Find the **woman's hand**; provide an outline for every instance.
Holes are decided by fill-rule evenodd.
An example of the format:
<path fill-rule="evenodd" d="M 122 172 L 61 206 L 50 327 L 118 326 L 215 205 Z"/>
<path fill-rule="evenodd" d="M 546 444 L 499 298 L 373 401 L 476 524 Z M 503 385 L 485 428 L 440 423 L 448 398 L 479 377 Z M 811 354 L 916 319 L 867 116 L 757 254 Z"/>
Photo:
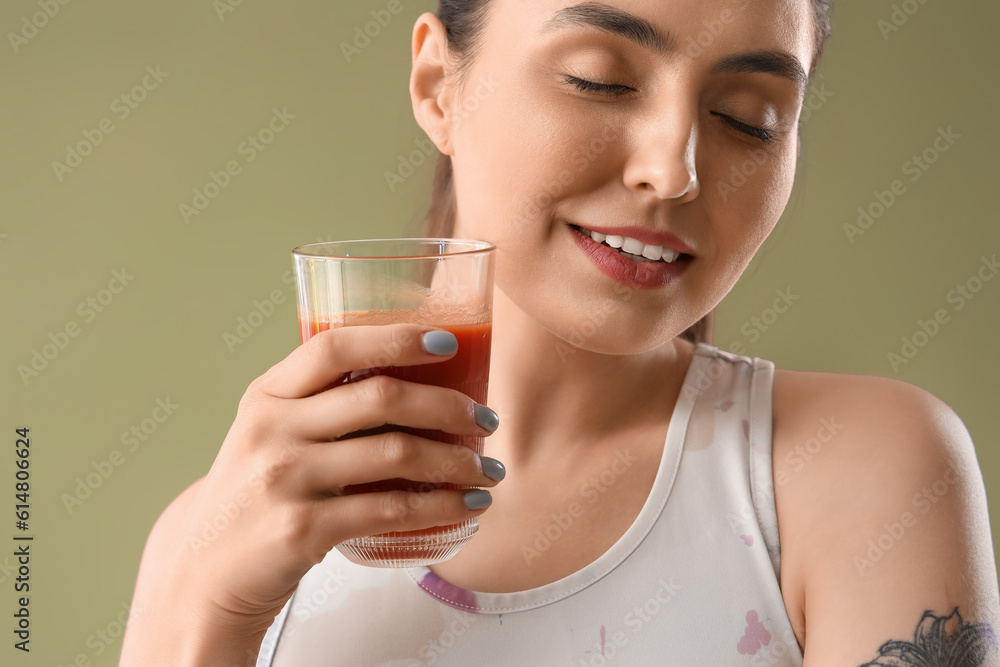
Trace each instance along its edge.
<path fill-rule="evenodd" d="M 199 642 L 218 637 L 258 641 L 291 596 L 302 576 L 342 540 L 393 531 L 405 531 L 457 523 L 482 513 L 484 509 L 468 509 L 465 490 L 438 489 L 419 494 L 401 491 L 340 495 L 345 486 L 393 478 L 491 487 L 503 476 L 503 466 L 463 448 L 395 431 L 337 440 L 357 431 L 386 424 L 440 430 L 455 435 L 486 436 L 498 427 L 496 415 L 459 391 L 379 376 L 340 385 L 337 382 L 346 373 L 374 365 L 370 361 L 392 351 L 392 365 L 418 365 L 450 359 L 458 346 L 453 334 L 410 324 L 346 327 L 318 333 L 252 383 L 243 397 L 236 418 L 209 473 L 181 495 L 161 517 L 150 536 L 136 588 L 132 619 L 122 655 L 124 664 L 130 651 L 141 652 L 139 635 L 178 621 L 183 614 L 186 628 L 202 631 Z M 471 492 L 468 505 L 482 508 L 487 492 Z"/>

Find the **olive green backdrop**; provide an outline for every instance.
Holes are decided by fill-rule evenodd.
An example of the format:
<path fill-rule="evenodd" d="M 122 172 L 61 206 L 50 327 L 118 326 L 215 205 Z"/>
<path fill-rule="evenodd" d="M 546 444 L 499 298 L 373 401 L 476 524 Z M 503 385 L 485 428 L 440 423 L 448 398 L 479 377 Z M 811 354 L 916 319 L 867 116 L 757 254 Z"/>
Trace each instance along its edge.
<path fill-rule="evenodd" d="M 0 663 L 22 665 L 115 664 L 121 647 L 119 616 L 129 601 L 145 535 L 158 513 L 183 487 L 209 469 L 247 384 L 297 344 L 289 252 L 296 245 L 321 239 L 418 234 L 433 169 L 414 142 L 424 136 L 413 120 L 407 92 L 412 21 L 436 1 L 403 0 L 393 15 L 388 1 L 236 0 L 124 3 L 107 0 L 5 0 L 0 9 L 0 110 L 2 377 L 0 381 L 0 606 Z M 783 220 L 719 311 L 715 344 L 774 360 L 779 367 L 888 376 L 924 387 L 954 407 L 973 435 L 990 495 L 994 527 L 1000 527 L 1000 476 L 997 333 L 1000 280 L 976 283 L 978 267 L 1000 250 L 997 204 L 996 64 L 1000 8 L 994 3 L 908 1 L 879 0 L 844 4 L 834 13 L 835 31 L 811 92 L 799 181 Z M 33 535 L 30 578 L 31 654 L 14 650 L 14 534 Z M 15 528 L 15 427 L 31 428 L 29 530 Z M 374 18 L 392 18 L 348 62 L 341 48 Z M 938 311 L 942 320 L 895 369 L 888 359 Z M 414 150 L 412 174 L 391 189 L 386 180 Z M 769 312 L 780 289 L 794 302 L 784 313 Z M 857 224 L 859 206 L 874 216 L 850 236 L 844 225 Z M 927 150 L 925 168 L 906 164 Z M 968 283 L 968 298 L 950 290 Z"/>

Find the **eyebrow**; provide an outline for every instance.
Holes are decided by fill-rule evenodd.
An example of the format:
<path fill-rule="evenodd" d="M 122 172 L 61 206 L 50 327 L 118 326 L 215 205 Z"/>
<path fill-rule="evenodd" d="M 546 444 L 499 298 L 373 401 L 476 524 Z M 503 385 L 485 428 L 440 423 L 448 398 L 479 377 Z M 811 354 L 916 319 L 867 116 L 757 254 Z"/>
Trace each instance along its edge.
<path fill-rule="evenodd" d="M 647 20 L 611 6 L 598 2 L 585 2 L 561 9 L 542 26 L 541 32 L 548 32 L 572 26 L 590 26 L 623 37 L 664 57 L 676 54 L 676 40 L 669 32 L 664 33 Z M 740 73 L 768 73 L 793 81 L 802 92 L 808 86 L 808 76 L 798 59 L 787 52 L 775 50 L 764 50 L 755 52 L 732 54 L 715 63 L 711 71 L 715 73 L 725 72 Z"/>
<path fill-rule="evenodd" d="M 624 37 L 641 46 L 655 51 L 665 57 L 675 52 L 675 41 L 669 33 L 663 34 L 649 21 L 608 5 L 597 2 L 585 2 L 580 4 L 561 9 L 541 27 L 543 33 L 571 26 L 591 26 Z"/>
<path fill-rule="evenodd" d="M 804 91 L 808 85 L 808 76 L 798 59 L 787 52 L 772 50 L 764 50 L 755 52 L 734 54 L 723 58 L 712 67 L 712 73 L 726 72 L 741 73 L 770 73 L 791 80 L 796 84 L 800 91 Z"/>

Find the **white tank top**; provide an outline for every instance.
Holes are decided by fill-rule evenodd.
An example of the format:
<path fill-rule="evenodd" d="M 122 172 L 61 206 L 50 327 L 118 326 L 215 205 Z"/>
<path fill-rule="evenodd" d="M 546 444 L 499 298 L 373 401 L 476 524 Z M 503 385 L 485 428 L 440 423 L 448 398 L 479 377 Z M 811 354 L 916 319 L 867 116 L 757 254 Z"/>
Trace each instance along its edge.
<path fill-rule="evenodd" d="M 308 572 L 267 633 L 256 666 L 260 667 L 392 667 L 502 665 L 525 667 L 599 667 L 605 665 L 735 665 L 802 666 L 802 658 L 778 587 L 780 561 L 771 467 L 771 393 L 774 365 L 769 361 L 730 354 L 703 343 L 698 344 L 669 423 L 660 465 L 649 496 L 630 528 L 609 550 L 586 567 L 558 581 L 526 591 L 498 594 L 469 591 L 453 586 L 425 568 L 381 569 L 353 565 L 335 549 Z M 555 516 L 531 548 L 545 549 L 545 539 L 557 539 L 568 517 Z M 621 452 L 621 465 L 628 464 L 628 450 Z"/>

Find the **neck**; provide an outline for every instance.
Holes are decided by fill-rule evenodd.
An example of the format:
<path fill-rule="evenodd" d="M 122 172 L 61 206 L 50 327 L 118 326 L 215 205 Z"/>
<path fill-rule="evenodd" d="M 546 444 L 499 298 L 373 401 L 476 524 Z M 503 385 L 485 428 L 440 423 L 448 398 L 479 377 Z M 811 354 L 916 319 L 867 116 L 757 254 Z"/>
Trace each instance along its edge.
<path fill-rule="evenodd" d="M 572 345 L 549 332 L 512 302 L 501 290 L 495 289 L 489 404 L 501 417 L 500 429 L 485 442 L 487 454 L 513 464 L 566 454 L 566 443 L 573 443 L 574 451 L 599 446 L 604 437 L 663 424 L 668 420 L 692 356 L 694 345 L 677 337 L 655 349 L 635 355 L 612 355 L 593 352 Z"/>

